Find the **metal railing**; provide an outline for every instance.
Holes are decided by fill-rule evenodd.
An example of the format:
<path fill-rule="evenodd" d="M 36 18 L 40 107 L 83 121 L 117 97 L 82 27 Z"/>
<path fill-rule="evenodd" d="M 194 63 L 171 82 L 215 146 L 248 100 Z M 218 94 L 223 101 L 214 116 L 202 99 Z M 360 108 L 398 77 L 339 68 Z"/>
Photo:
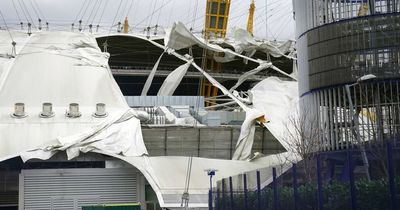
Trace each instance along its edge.
<path fill-rule="evenodd" d="M 361 163 L 360 150 L 350 150 L 318 154 L 306 164 L 302 161 L 292 166 L 291 170 L 279 176 L 277 168 L 270 168 L 270 173 L 257 171 L 255 175 L 244 174 L 237 177 L 230 177 L 219 182 L 218 188 L 210 192 L 213 205 L 208 209 L 226 210 L 253 209 L 257 210 L 302 209 L 315 209 L 319 210 L 326 209 L 398 209 L 400 202 L 399 198 L 400 192 L 400 173 L 399 168 L 400 148 L 395 146 L 396 141 L 387 141 L 384 145 L 377 145 L 373 150 L 368 150 L 368 156 L 372 163 L 371 168 L 372 179 L 368 181 L 362 171 L 358 169 Z M 272 182 L 264 188 L 262 180 L 267 176 L 271 176 Z M 256 182 L 256 188 L 250 187 L 252 182 Z"/>

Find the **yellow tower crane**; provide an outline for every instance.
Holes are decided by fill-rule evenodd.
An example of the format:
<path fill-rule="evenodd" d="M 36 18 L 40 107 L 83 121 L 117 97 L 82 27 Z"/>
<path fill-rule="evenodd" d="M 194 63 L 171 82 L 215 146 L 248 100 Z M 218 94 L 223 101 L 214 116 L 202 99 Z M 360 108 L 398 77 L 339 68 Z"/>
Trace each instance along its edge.
<path fill-rule="evenodd" d="M 206 8 L 205 23 L 205 31 L 204 36 L 206 39 L 213 38 L 224 38 L 226 34 L 228 20 L 230 7 L 230 1 L 232 0 L 207 0 Z"/>
<path fill-rule="evenodd" d="M 252 0 L 251 5 L 250 3 L 249 14 L 247 24 L 247 31 L 251 34 L 253 35 L 253 24 L 254 18 L 255 8 L 255 4 L 254 0 Z"/>
<path fill-rule="evenodd" d="M 204 31 L 203 35 L 206 40 L 213 38 L 225 38 L 226 34 L 231 0 L 207 0 L 206 6 L 205 25 Z M 210 72 L 219 72 L 221 69 L 221 64 L 216 62 L 214 59 L 214 52 L 205 50 L 203 52 L 202 68 Z M 202 79 L 200 82 L 200 95 L 207 97 L 213 97 L 218 95 L 218 88 L 214 86 L 206 79 Z M 212 105 L 216 102 L 209 101 L 204 105 L 208 106 Z"/>

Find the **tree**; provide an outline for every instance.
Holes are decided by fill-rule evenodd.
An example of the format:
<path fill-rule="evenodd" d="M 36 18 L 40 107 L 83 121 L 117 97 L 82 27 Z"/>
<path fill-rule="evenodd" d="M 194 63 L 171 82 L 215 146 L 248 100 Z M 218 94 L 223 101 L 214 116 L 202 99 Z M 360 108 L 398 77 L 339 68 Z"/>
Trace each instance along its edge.
<path fill-rule="evenodd" d="M 298 157 L 298 161 L 303 160 L 304 168 L 304 173 L 309 181 L 311 181 L 313 176 L 312 170 L 313 166 L 312 162 L 315 158 L 317 152 L 321 147 L 321 143 L 320 139 L 323 135 L 316 115 L 311 109 L 304 108 L 300 110 L 296 109 L 291 115 L 288 116 L 288 120 L 285 128 L 287 135 L 285 141 L 291 149 L 290 153 L 294 154 Z"/>

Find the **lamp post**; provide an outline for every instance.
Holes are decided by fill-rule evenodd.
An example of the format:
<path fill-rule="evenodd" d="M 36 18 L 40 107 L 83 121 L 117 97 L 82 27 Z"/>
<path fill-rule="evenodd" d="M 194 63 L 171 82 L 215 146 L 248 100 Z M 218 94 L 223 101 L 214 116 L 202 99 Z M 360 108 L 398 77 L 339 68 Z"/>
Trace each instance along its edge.
<path fill-rule="evenodd" d="M 368 181 L 370 181 L 369 166 L 368 160 L 365 149 L 365 146 L 361 140 L 360 134 L 359 133 L 358 118 L 359 112 L 355 111 L 354 112 L 352 118 L 352 128 L 357 142 L 360 148 L 362 158 L 365 172 L 367 177 Z M 361 84 L 362 82 L 376 78 L 376 76 L 372 74 L 368 74 L 361 77 L 357 79 L 357 82 L 349 85 L 350 84 L 345 85 L 346 92 L 349 103 L 349 107 L 352 112 L 353 112 L 354 108 L 353 102 L 351 97 L 350 88 L 350 87 Z"/>
<path fill-rule="evenodd" d="M 213 210 L 213 206 L 212 193 L 212 178 L 215 174 L 217 170 L 213 169 L 210 169 L 206 170 L 207 174 L 210 178 L 210 182 L 209 197 L 209 203 L 208 201 L 209 210 Z"/>

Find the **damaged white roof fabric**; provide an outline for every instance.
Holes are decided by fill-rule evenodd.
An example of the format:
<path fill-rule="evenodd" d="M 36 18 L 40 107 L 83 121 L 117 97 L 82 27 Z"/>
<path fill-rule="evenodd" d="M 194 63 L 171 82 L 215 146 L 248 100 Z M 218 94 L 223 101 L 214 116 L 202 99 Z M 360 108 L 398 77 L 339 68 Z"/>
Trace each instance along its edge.
<path fill-rule="evenodd" d="M 270 122 L 264 124 L 268 129 L 287 151 L 292 152 L 291 148 L 293 145 L 288 138 L 288 133 L 292 133 L 296 129 L 290 119 L 296 118 L 299 110 L 298 107 L 298 83 L 294 81 L 283 81 L 276 77 L 269 77 L 260 82 L 251 89 L 252 96 L 253 108 L 261 111 Z"/>
<path fill-rule="evenodd" d="M 32 158 L 25 152 L 51 146 L 53 148 L 73 148 L 83 151 L 106 148 L 118 154 L 137 156 L 147 154 L 140 130 L 140 121 L 131 116 L 120 122 L 118 120 L 124 116 L 130 109 L 112 76 L 108 68 L 108 54 L 101 52 L 95 39 L 91 35 L 65 32 L 40 32 L 29 36 L 25 33 L 13 32 L 13 37 L 17 45 L 17 56 L 14 58 L 2 56 L 2 62 L 0 80 L 0 138 L 2 142 L 0 149 L 0 161 L 12 157 L 20 155 L 24 152 L 26 159 Z M 11 52 L 11 38 L 7 32 L 0 32 L 0 39 L 4 44 L 0 45 L 0 54 L 4 55 Z M 19 119 L 10 116 L 17 102 L 24 103 L 28 117 Z M 82 116 L 74 119 L 66 117 L 65 113 L 70 103 L 78 103 Z M 95 112 L 97 103 L 105 103 L 110 117 L 104 118 L 96 118 L 91 115 Z M 39 117 L 44 102 L 52 103 L 55 116 L 51 118 L 43 118 Z M 77 151 L 70 150 L 70 159 L 78 155 Z M 106 139 L 112 141 L 112 146 L 104 143 Z M 114 135 L 122 141 L 115 141 Z M 50 155 L 49 151 L 41 157 Z M 125 143 L 133 141 L 130 145 Z M 86 144 L 81 143 L 84 139 Z M 127 130 L 126 126 L 132 128 Z"/>
<path fill-rule="evenodd" d="M 112 76 L 108 64 L 108 54 L 100 51 L 94 36 L 82 33 L 58 32 L 38 32 L 29 36 L 24 33 L 12 32 L 13 38 L 17 45 L 17 57 L 11 57 L 11 38 L 7 32 L 0 32 L 0 111 L 0 162 L 20 155 L 25 161 L 34 158 L 48 159 L 58 151 L 66 151 L 69 159 L 76 157 L 81 152 L 95 152 L 109 155 L 126 161 L 141 171 L 149 182 L 156 193 L 161 207 L 180 207 L 181 196 L 184 190 L 187 161 L 186 157 L 148 157 L 146 148 L 144 144 L 138 114 L 129 108 L 120 90 Z M 269 156 L 251 162 L 197 158 L 193 159 L 192 176 L 189 192 L 192 193 L 190 206 L 207 207 L 208 177 L 204 171 L 211 167 L 219 171 L 214 182 L 218 179 L 229 176 L 267 166 L 280 164 L 276 156 Z M 11 116 L 16 102 L 25 103 L 25 110 L 28 116 L 24 118 L 16 118 Z M 39 116 L 44 102 L 52 103 L 55 116 L 51 118 L 43 118 Z M 78 103 L 81 117 L 75 118 L 66 117 L 66 111 L 70 103 Z M 97 102 L 106 104 L 108 117 L 104 118 L 97 118 L 92 116 L 95 111 Z M 165 173 L 166 170 L 175 170 L 174 177 L 169 173 Z M 226 94 L 231 94 L 225 89 Z"/>

